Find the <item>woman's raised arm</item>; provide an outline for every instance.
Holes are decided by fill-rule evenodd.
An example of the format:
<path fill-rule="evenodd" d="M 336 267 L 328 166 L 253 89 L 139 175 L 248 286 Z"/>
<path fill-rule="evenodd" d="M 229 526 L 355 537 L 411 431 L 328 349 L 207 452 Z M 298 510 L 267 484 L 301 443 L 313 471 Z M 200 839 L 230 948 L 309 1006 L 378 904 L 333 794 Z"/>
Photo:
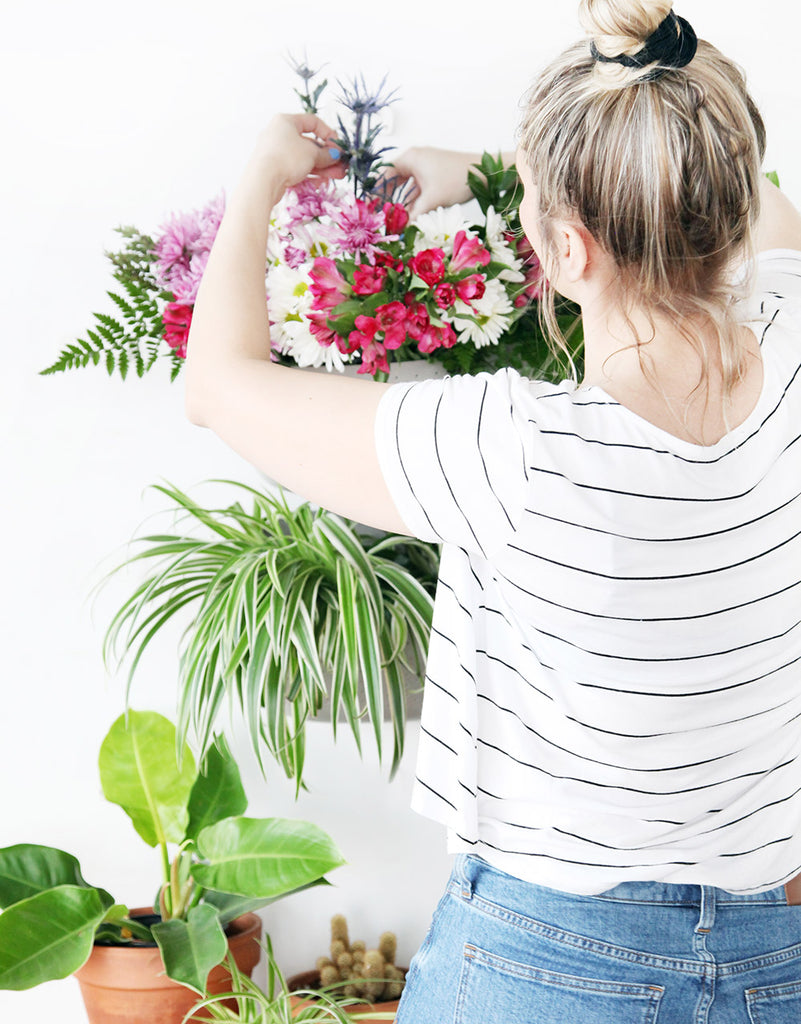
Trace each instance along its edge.
<path fill-rule="evenodd" d="M 801 214 L 783 192 L 765 178 L 762 184 L 760 217 L 757 235 L 757 251 L 787 248 L 801 251 Z"/>
<path fill-rule="evenodd" d="M 314 115 L 277 116 L 261 136 L 240 183 L 231 196 L 205 272 L 195 308 L 187 349 L 186 376 L 186 411 L 191 421 L 210 428 L 246 459 L 292 491 L 327 508 L 364 523 L 391 531 L 407 532 L 386 487 L 378 464 L 373 433 L 376 409 L 386 385 L 285 367 L 270 362 L 269 321 L 265 297 L 265 252 L 271 211 L 286 189 L 311 174 L 323 177 L 341 176 L 345 171 L 329 141 L 334 133 Z"/>

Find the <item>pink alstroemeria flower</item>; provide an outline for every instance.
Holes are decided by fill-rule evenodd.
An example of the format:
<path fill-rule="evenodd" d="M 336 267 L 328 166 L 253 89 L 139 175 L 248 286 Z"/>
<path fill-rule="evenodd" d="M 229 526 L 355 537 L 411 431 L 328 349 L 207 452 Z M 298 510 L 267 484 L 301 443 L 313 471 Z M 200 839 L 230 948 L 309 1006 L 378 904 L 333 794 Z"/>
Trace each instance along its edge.
<path fill-rule="evenodd" d="M 407 333 L 413 340 L 418 341 L 428 327 L 430 322 L 428 309 L 424 303 L 414 301 L 414 293 L 409 292 L 406 297 L 407 310 L 406 317 L 406 327 Z"/>
<path fill-rule="evenodd" d="M 306 314 L 309 324 L 309 329 L 320 345 L 327 347 L 334 343 L 339 345 L 340 337 L 329 325 L 328 320 L 328 310 L 322 310 L 317 311 L 312 310 Z"/>
<path fill-rule="evenodd" d="M 449 324 L 445 324 L 441 327 L 430 324 L 423 332 L 418 342 L 418 347 L 421 352 L 425 354 L 431 354 L 440 347 L 449 348 L 453 347 L 458 339 L 453 327 Z"/>
<path fill-rule="evenodd" d="M 408 265 L 412 272 L 431 288 L 443 280 L 445 268 L 445 252 L 439 248 L 422 250 L 409 260 Z"/>
<path fill-rule="evenodd" d="M 404 231 L 409 222 L 409 214 L 406 208 L 401 204 L 397 203 L 385 203 L 383 209 L 387 234 L 398 236 Z"/>
<path fill-rule="evenodd" d="M 456 290 L 453 285 L 447 282 L 442 282 L 436 286 L 434 293 L 435 301 L 438 307 L 442 309 L 446 309 L 454 303 L 456 296 Z"/>
<path fill-rule="evenodd" d="M 353 292 L 358 295 L 376 294 L 382 290 L 387 274 L 386 266 L 373 266 L 369 264 L 359 264 L 354 268 Z"/>
<path fill-rule="evenodd" d="M 341 338 L 338 342 L 340 350 L 345 354 L 350 354 L 360 348 L 364 350 L 372 343 L 379 328 L 377 319 L 366 315 L 360 315 L 355 318 L 355 329 L 348 334 L 347 339 Z"/>
<path fill-rule="evenodd" d="M 473 300 L 478 300 L 482 298 L 485 293 L 485 280 L 481 275 L 473 274 L 463 279 L 456 284 L 455 289 L 458 296 L 464 303 L 469 303 Z"/>
<path fill-rule="evenodd" d="M 468 237 L 464 230 L 459 230 L 454 239 L 453 253 L 450 263 L 450 272 L 457 272 L 471 267 L 487 265 L 490 261 L 490 253 L 482 244 L 478 237 Z"/>
<path fill-rule="evenodd" d="M 361 351 L 361 364 L 358 369 L 358 374 L 367 374 L 374 375 L 378 372 L 389 373 L 389 364 L 386 355 L 385 347 L 379 342 L 374 341 Z"/>
<path fill-rule="evenodd" d="M 192 307 L 175 302 L 167 304 L 162 315 L 164 326 L 164 337 L 167 343 L 180 358 L 185 358 L 188 334 L 192 319 L 193 312 Z"/>
<path fill-rule="evenodd" d="M 312 281 L 310 289 L 314 297 L 313 309 L 320 310 L 330 310 L 345 300 L 351 294 L 351 288 L 331 258 L 319 257 L 314 260 L 310 273 Z"/>
<path fill-rule="evenodd" d="M 398 300 L 378 307 L 375 312 L 375 317 L 379 330 L 384 333 L 383 343 L 386 348 L 392 350 L 399 348 L 406 339 L 406 328 L 405 324 L 407 311 L 403 303 Z"/>

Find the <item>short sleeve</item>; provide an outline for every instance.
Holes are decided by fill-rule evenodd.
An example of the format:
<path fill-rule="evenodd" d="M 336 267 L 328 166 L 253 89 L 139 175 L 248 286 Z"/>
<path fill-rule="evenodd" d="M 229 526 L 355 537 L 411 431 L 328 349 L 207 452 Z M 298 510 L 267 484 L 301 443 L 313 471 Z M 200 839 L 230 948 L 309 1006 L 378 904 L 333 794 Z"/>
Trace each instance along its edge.
<path fill-rule="evenodd" d="M 743 319 L 770 320 L 780 313 L 797 319 L 801 318 L 801 252 L 787 249 L 774 249 L 759 253 L 756 261 L 752 296 L 742 305 Z"/>
<path fill-rule="evenodd" d="M 413 535 L 427 540 L 450 543 L 486 557 L 508 542 L 524 512 L 527 490 L 532 426 L 526 413 L 528 382 L 509 369 L 491 375 L 459 376 L 392 386 L 380 401 L 376 422 L 376 442 L 380 466 L 399 512 Z"/>

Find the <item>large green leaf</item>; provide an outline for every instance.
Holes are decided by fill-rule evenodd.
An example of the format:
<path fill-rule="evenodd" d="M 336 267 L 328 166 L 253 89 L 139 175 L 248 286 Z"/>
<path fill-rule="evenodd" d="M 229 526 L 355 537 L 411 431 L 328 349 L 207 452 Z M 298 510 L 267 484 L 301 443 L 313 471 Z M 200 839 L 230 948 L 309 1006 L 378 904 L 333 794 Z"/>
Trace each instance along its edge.
<path fill-rule="evenodd" d="M 197 840 L 198 853 L 207 863 L 193 865 L 192 875 L 204 888 L 255 898 L 272 898 L 291 892 L 320 878 L 328 871 L 345 863 L 342 855 L 328 835 L 316 826 L 306 822 L 275 818 L 269 819 L 231 818 L 203 830 Z"/>
<path fill-rule="evenodd" d="M 44 982 L 65 977 L 77 970 L 90 955 L 96 927 L 104 917 L 107 907 L 97 890 L 65 884 L 14 904 L 0 914 L 0 989 L 20 990 L 30 988 Z"/>
<path fill-rule="evenodd" d="M 187 804 L 196 775 L 194 760 L 188 746 L 184 745 L 180 766 L 177 758 L 175 728 L 166 718 L 154 712 L 129 711 L 119 717 L 112 726 L 101 747 L 99 762 L 103 791 L 107 799 L 120 805 L 131 818 L 137 832 L 151 846 L 166 842 L 181 842 L 184 838 L 188 820 Z"/>
<path fill-rule="evenodd" d="M 225 928 L 229 923 L 245 913 L 253 912 L 269 905 L 284 896 L 318 886 L 330 886 L 325 878 L 320 878 L 287 893 L 282 893 L 277 897 L 252 898 L 226 893 L 211 891 L 204 892 L 203 899 L 203 904 L 209 904 L 217 910 L 221 925 Z"/>
<path fill-rule="evenodd" d="M 63 885 L 72 885 L 87 888 L 91 888 L 82 876 L 79 863 L 75 857 L 58 849 L 32 844 L 19 844 L 0 850 L 0 908 L 8 907 L 41 892 Z M 103 892 L 109 903 L 113 902 L 108 894 Z"/>
<path fill-rule="evenodd" d="M 209 972 L 223 960 L 227 952 L 227 942 L 215 908 L 207 905 L 200 905 L 189 911 L 187 920 L 173 919 L 154 924 L 151 930 L 159 946 L 167 975 L 173 980 L 189 987 L 203 995 Z"/>
<path fill-rule="evenodd" d="M 228 817 L 243 814 L 247 807 L 247 799 L 242 783 L 238 767 L 223 737 L 219 736 L 207 753 L 190 793 L 188 808 L 189 814 L 189 823 L 186 830 L 186 837 L 194 839 L 205 828 Z"/>

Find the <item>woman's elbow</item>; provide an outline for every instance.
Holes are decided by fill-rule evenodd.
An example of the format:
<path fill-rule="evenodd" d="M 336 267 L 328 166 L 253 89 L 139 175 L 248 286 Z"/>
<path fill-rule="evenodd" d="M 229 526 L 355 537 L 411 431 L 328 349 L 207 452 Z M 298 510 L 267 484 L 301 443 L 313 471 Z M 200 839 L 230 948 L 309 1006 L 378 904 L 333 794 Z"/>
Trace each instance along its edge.
<path fill-rule="evenodd" d="M 208 427 L 211 416 L 211 391 L 208 385 L 204 383 L 202 377 L 195 366 L 187 365 L 185 369 L 184 410 L 186 416 L 189 421 L 197 426 Z"/>

